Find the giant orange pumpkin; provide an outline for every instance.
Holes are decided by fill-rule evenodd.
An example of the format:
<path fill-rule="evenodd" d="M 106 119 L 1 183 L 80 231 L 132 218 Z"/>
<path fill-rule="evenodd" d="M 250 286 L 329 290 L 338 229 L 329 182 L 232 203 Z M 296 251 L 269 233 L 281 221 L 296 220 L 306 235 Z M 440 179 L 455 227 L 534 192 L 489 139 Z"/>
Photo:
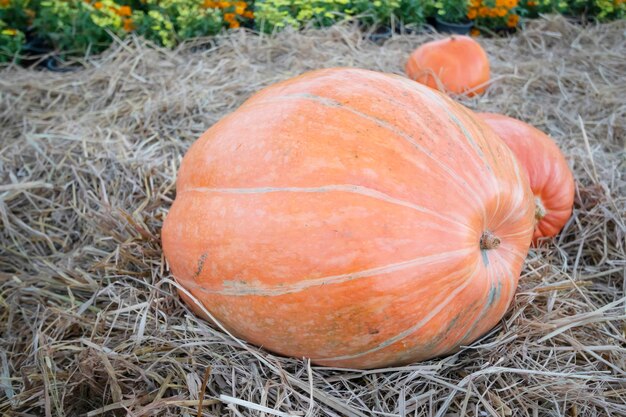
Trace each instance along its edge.
<path fill-rule="evenodd" d="M 500 136 L 513 152 L 528 174 L 531 189 L 534 194 L 536 225 L 534 235 L 534 240 L 544 237 L 550 237 L 556 235 L 570 218 L 572 212 L 575 188 L 573 175 L 565 158 L 556 144 L 544 133 L 534 127 L 516 119 L 504 115 L 489 113 L 482 113 L 478 115 Z"/>
<path fill-rule="evenodd" d="M 484 92 L 490 77 L 489 61 L 486 53 L 479 43 L 470 37 L 456 35 L 444 39 L 427 42 L 416 49 L 410 56 L 406 64 L 406 73 L 409 78 L 436 89 L 442 87 L 448 92 L 456 94 L 466 94 L 470 96 Z"/>
<path fill-rule="evenodd" d="M 237 336 L 282 355 L 311 358 L 314 363 L 331 366 L 370 368 L 411 362 L 445 354 L 480 337 L 501 319 L 514 295 L 520 270 L 530 244 L 533 226 L 532 196 L 524 175 L 510 150 L 486 125 L 465 108 L 441 94 L 406 78 L 357 69 L 329 69 L 312 72 L 264 89 L 204 133 L 185 154 L 177 181 L 177 196 L 162 229 L 163 249 L 175 278 L 220 322 Z M 185 300 L 201 315 L 201 310 L 184 295 Z"/>

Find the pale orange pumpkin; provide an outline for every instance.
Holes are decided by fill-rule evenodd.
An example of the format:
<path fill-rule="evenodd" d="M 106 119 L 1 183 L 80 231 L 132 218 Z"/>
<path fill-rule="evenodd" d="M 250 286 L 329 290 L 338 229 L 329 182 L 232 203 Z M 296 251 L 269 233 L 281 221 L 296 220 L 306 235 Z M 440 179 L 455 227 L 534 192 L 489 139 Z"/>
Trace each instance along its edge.
<path fill-rule="evenodd" d="M 315 71 L 264 89 L 204 133 L 185 154 L 177 181 L 177 195 L 162 230 L 163 247 L 173 275 L 217 320 L 236 335 L 278 354 L 311 358 L 314 363 L 331 366 L 370 368 L 412 362 L 448 353 L 484 334 L 502 318 L 512 299 L 533 232 L 532 196 L 524 175 L 510 150 L 486 125 L 465 108 L 440 93 L 402 77 L 364 70 L 339 68 Z M 201 310 L 186 296 L 182 297 L 201 315 Z"/>
<path fill-rule="evenodd" d="M 552 237 L 559 233 L 571 216 L 575 191 L 574 177 L 564 156 L 554 141 L 544 133 L 532 126 L 521 121 L 504 115 L 489 113 L 480 113 L 479 116 L 500 136 L 513 152 L 527 173 L 535 201 L 535 211 L 536 223 L 534 235 L 534 242 L 543 237 Z"/>
<path fill-rule="evenodd" d="M 442 87 L 445 92 L 457 94 L 466 94 L 470 96 L 484 92 L 490 77 L 489 61 L 486 52 L 478 42 L 470 37 L 456 35 L 444 39 L 432 41 L 423 44 L 410 55 L 405 68 L 406 73 L 409 78 L 435 89 Z"/>

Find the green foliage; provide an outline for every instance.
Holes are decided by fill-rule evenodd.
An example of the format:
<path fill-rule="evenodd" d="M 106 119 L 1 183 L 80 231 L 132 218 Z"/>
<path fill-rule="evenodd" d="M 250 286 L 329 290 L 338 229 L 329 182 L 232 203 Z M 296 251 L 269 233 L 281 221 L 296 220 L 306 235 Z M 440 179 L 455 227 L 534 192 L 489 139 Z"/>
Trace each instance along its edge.
<path fill-rule="evenodd" d="M 438 17 L 446 22 L 455 23 L 459 23 L 468 21 L 467 16 L 469 5 L 468 0 L 436 0 L 434 4 L 436 11 Z"/>
<path fill-rule="evenodd" d="M 542 13 L 560 13 L 565 15 L 585 17 L 585 19 L 602 21 L 626 18 L 626 0 L 525 0 L 520 4 L 521 14 L 528 17 L 535 17 Z"/>
<path fill-rule="evenodd" d="M 0 62 L 6 62 L 10 61 L 19 54 L 23 46 L 25 39 L 24 33 L 20 30 L 8 27 L 4 20 L 0 20 Z"/>
<path fill-rule="evenodd" d="M 200 36 L 213 35 L 219 32 L 223 26 L 223 17 L 221 11 L 213 8 L 205 8 L 202 0 L 147 0 L 146 4 L 148 11 L 144 12 L 135 12 L 133 16 L 134 28 L 137 33 L 163 46 L 172 47 L 181 40 Z"/>
<path fill-rule="evenodd" d="M 282 29 L 288 26 L 299 28 L 310 22 L 318 26 L 328 26 L 339 20 L 342 20 L 349 16 L 345 12 L 349 0 L 257 0 L 255 3 L 255 23 L 258 30 L 265 32 L 269 32 Z"/>
<path fill-rule="evenodd" d="M 392 15 L 399 9 L 401 4 L 399 0 L 391 0 L 385 1 L 377 0 L 373 1 L 367 0 L 355 0 L 350 3 L 350 9 L 345 10 L 350 14 L 360 16 L 360 20 L 367 25 L 372 25 L 389 23 Z"/>
<path fill-rule="evenodd" d="M 271 32 L 289 26 L 296 28 L 301 28 L 310 22 L 319 27 L 328 26 L 334 23 L 348 19 L 357 19 L 363 24 L 370 26 L 388 25 L 393 18 L 397 22 L 419 26 L 425 22 L 427 8 L 431 4 L 431 0 L 256 0 L 255 5 L 255 18 L 256 28 L 264 32 Z"/>
<path fill-rule="evenodd" d="M 112 41 L 109 32 L 123 37 L 123 19 L 110 9 L 115 6 L 112 0 L 102 0 L 102 7 L 98 10 L 92 5 L 83 1 L 75 0 L 45 0 L 40 3 L 39 10 L 33 22 L 33 28 L 55 48 L 61 51 L 72 53 L 99 52 L 105 49 Z"/>

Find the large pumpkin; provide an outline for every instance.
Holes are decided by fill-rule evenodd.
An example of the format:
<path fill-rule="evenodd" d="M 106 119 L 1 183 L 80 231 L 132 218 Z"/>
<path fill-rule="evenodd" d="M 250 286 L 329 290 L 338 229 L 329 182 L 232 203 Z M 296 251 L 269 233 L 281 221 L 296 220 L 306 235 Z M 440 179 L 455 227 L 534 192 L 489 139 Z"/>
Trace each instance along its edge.
<path fill-rule="evenodd" d="M 534 240 L 544 237 L 550 237 L 558 234 L 570 217 L 572 212 L 575 188 L 573 175 L 564 156 L 556 144 L 544 133 L 534 127 L 516 119 L 504 115 L 489 113 L 480 113 L 479 116 L 500 136 L 513 152 L 527 173 L 532 191 L 534 195 L 536 224 L 534 235 Z"/>
<path fill-rule="evenodd" d="M 411 362 L 445 354 L 480 337 L 500 320 L 513 298 L 520 270 L 530 244 L 533 226 L 532 196 L 524 174 L 506 145 L 471 112 L 439 93 L 405 78 L 357 69 L 329 69 L 312 72 L 264 89 L 208 130 L 191 147 L 184 158 L 177 181 L 177 196 L 162 230 L 164 252 L 175 277 L 224 326 L 238 336 L 280 354 L 313 359 L 314 363 L 331 366 L 370 368 Z"/>
<path fill-rule="evenodd" d="M 442 87 L 447 92 L 458 94 L 466 94 L 470 96 L 484 92 L 490 77 L 489 61 L 486 53 L 479 43 L 470 37 L 456 35 L 444 39 L 427 42 L 416 49 L 410 56 L 406 64 L 406 73 L 409 78 L 436 89 Z"/>

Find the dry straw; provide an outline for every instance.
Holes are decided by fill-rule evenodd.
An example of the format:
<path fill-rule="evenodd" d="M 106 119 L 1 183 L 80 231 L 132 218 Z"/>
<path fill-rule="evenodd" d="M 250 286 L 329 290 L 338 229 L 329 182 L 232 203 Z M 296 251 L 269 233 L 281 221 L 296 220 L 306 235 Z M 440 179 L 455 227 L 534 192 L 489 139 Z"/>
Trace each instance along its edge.
<path fill-rule="evenodd" d="M 372 371 L 341 371 L 311 367 L 306 361 L 278 357 L 245 345 L 193 316 L 177 297 L 161 253 L 159 235 L 162 221 L 175 194 L 175 174 L 185 150 L 204 130 L 263 86 L 314 68 L 344 65 L 401 73 L 408 53 L 431 35 L 395 36 L 382 46 L 366 41 L 358 31 L 345 27 L 299 33 L 285 32 L 273 38 L 240 32 L 167 51 L 134 39 L 119 45 L 78 72 L 60 74 L 9 67 L 0 72 L 0 415 L 17 416 L 318 416 L 626 416 L 625 210 L 626 62 L 625 21 L 583 28 L 558 17 L 534 22 L 522 33 L 509 38 L 481 39 L 491 58 L 494 82 L 486 95 L 465 102 L 474 109 L 504 113 L 523 119 L 550 133 L 561 145 L 577 176 L 575 213 L 560 236 L 529 255 L 515 302 L 506 318 L 484 338 L 454 356 L 398 368 Z"/>

